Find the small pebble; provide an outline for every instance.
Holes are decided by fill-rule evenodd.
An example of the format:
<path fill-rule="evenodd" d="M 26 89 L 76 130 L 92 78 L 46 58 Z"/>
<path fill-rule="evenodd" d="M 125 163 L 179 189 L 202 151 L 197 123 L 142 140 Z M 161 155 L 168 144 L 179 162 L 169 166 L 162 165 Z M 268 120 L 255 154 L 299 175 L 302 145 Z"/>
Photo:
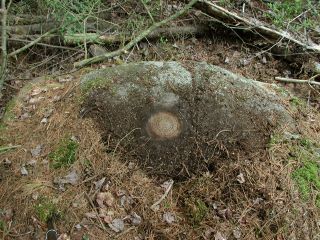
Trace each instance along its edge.
<path fill-rule="evenodd" d="M 27 176 L 28 174 L 28 173 L 27 169 L 23 166 L 24 167 L 21 167 L 20 171 L 23 176 Z"/>

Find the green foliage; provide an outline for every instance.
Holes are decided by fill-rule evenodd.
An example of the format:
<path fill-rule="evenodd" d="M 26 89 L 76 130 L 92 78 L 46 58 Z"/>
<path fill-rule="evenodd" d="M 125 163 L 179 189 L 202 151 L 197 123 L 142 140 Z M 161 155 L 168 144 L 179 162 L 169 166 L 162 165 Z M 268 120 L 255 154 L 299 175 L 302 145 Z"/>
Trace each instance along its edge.
<path fill-rule="evenodd" d="M 199 225 L 202 220 L 206 217 L 209 210 L 205 203 L 200 199 L 193 199 L 193 198 L 187 200 L 188 212 L 190 216 L 191 220 L 194 225 Z"/>
<path fill-rule="evenodd" d="M 0 230 L 3 231 L 5 230 L 5 222 L 2 220 L 0 220 Z"/>
<path fill-rule="evenodd" d="M 82 240 L 90 240 L 89 236 L 86 234 L 84 234 L 82 238 Z"/>
<path fill-rule="evenodd" d="M 83 28 L 84 20 L 88 18 L 93 15 L 94 10 L 101 4 L 101 0 L 47 0 L 43 0 L 45 5 L 51 12 L 55 19 L 57 19 L 60 23 L 62 20 L 63 24 L 61 31 L 69 33 L 83 33 Z"/>
<path fill-rule="evenodd" d="M 67 139 L 63 139 L 60 143 L 57 149 L 50 153 L 49 157 L 52 161 L 52 166 L 55 168 L 67 167 L 71 165 L 75 162 L 76 158 L 76 154 L 78 147 L 78 142 L 75 141 L 69 138 Z"/>
<path fill-rule="evenodd" d="M 317 147 L 308 139 L 301 139 L 298 146 L 294 147 L 292 155 L 294 156 L 294 159 L 300 163 L 300 166 L 291 174 L 296 183 L 303 200 L 309 200 L 312 193 L 315 197 L 315 204 L 320 208 L 320 167 L 319 162 L 320 164 L 320 158 L 313 150 Z"/>
<path fill-rule="evenodd" d="M 223 6 L 230 6 L 231 5 L 231 1 L 229 0 L 219 0 L 219 3 Z"/>
<path fill-rule="evenodd" d="M 307 149 L 311 149 L 313 146 L 313 144 L 311 140 L 304 138 L 300 140 L 300 145 Z"/>
<path fill-rule="evenodd" d="M 270 8 L 271 12 L 266 15 L 268 16 L 277 27 L 284 28 L 288 28 L 294 30 L 300 30 L 303 28 L 314 28 L 317 23 L 319 19 L 319 13 L 320 5 L 319 1 L 305 0 L 283 0 L 281 1 L 275 1 L 269 4 L 268 4 Z M 300 21 L 294 21 L 298 19 Z"/>
<path fill-rule="evenodd" d="M 24 14 L 34 14 L 34 10 L 42 8 L 40 6 L 42 1 L 40 0 L 24 0 L 22 1 L 18 1 L 13 3 L 10 9 L 10 12 L 15 15 Z"/>
<path fill-rule="evenodd" d="M 59 215 L 59 211 L 57 209 L 56 205 L 51 201 L 45 198 L 44 198 L 39 201 L 41 202 L 34 206 L 36 214 L 40 221 L 45 222 L 49 219 L 56 215 Z"/>
<path fill-rule="evenodd" d="M 320 180 L 319 173 L 320 169 L 318 164 L 316 162 L 312 161 L 306 161 L 301 167 L 294 171 L 293 176 L 293 177 L 297 184 L 299 188 L 302 198 L 306 200 L 308 199 L 312 191 L 313 190 L 320 191 Z M 319 205 L 320 203 L 320 193 L 318 193 L 316 198 L 316 204 Z"/>
<path fill-rule="evenodd" d="M 301 107 L 305 106 L 305 102 L 301 99 L 298 97 L 292 97 L 290 100 L 291 105 L 297 107 Z"/>

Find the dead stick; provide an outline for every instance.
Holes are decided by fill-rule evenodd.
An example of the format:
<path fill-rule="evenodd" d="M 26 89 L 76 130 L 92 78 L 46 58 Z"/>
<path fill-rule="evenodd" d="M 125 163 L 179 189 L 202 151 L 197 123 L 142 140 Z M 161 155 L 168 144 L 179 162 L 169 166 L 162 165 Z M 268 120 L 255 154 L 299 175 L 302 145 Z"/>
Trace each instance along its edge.
<path fill-rule="evenodd" d="M 185 7 L 176 13 L 165 19 L 159 22 L 155 23 L 146 30 L 142 32 L 135 38 L 122 48 L 112 52 L 97 56 L 87 59 L 75 63 L 75 67 L 83 67 L 90 64 L 100 62 L 106 59 L 113 57 L 118 56 L 124 53 L 125 53 L 144 38 L 148 36 L 151 32 L 173 20 L 180 16 L 189 10 L 198 0 L 191 0 Z"/>
<path fill-rule="evenodd" d="M 158 201 L 153 204 L 150 208 L 151 210 L 155 211 L 157 207 L 166 197 L 170 191 L 173 185 L 174 181 L 172 180 L 170 180 L 170 182 L 165 192 Z"/>
<path fill-rule="evenodd" d="M 85 192 L 84 191 L 85 196 L 89 202 L 91 206 L 97 215 L 98 221 L 100 222 L 101 226 L 104 231 L 108 232 L 105 226 L 99 216 L 99 214 L 94 205 L 91 199 L 87 193 Z"/>
<path fill-rule="evenodd" d="M 315 76 L 308 80 L 303 80 L 290 78 L 276 77 L 275 76 L 275 80 L 283 82 L 292 83 L 306 83 L 320 86 L 320 82 L 312 81 L 312 79 L 313 79 L 317 76 L 319 76 L 319 74 Z"/>
<path fill-rule="evenodd" d="M 36 43 L 39 45 L 51 47 L 55 47 L 55 45 L 46 45 L 57 41 L 62 42 L 66 45 L 76 45 L 83 42 L 101 44 L 111 44 L 124 42 L 128 42 L 131 40 L 133 33 L 131 32 L 122 32 L 117 34 L 105 34 L 89 33 L 73 34 L 59 35 L 53 34 L 49 35 L 42 39 L 40 43 Z M 176 26 L 166 27 L 162 27 L 155 30 L 145 37 L 149 39 L 153 39 L 163 37 L 171 38 L 177 36 L 185 36 L 200 35 L 204 34 L 210 30 L 208 26 L 204 24 L 197 24 L 195 25 Z M 29 43 L 40 36 L 35 34 L 36 35 L 26 35 L 22 38 L 18 35 L 13 35 L 8 39 L 9 43 L 14 41 L 19 42 L 25 42 Z M 58 48 L 67 48 L 61 46 Z"/>

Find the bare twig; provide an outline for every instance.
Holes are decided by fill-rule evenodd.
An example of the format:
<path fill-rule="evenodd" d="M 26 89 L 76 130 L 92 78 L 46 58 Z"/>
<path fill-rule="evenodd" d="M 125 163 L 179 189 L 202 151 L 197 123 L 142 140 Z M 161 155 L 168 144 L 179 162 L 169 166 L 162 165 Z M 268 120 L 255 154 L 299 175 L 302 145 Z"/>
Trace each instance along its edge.
<path fill-rule="evenodd" d="M 79 62 L 75 63 L 75 67 L 83 67 L 90 64 L 100 62 L 106 59 L 113 57 L 118 56 L 124 53 L 127 53 L 129 49 L 130 49 L 139 42 L 146 37 L 155 30 L 160 27 L 177 18 L 188 11 L 198 0 L 191 0 L 184 8 L 167 18 L 159 22 L 155 23 L 147 29 L 142 32 L 135 38 L 122 48 L 112 52 L 104 54 L 104 55 L 97 56 L 87 59 L 83 60 Z"/>
<path fill-rule="evenodd" d="M 283 82 L 292 83 L 305 83 L 309 84 L 316 85 L 320 86 L 320 82 L 314 81 L 312 80 L 314 79 L 319 76 L 320 76 L 320 74 L 318 74 L 314 76 L 308 80 L 295 79 L 291 78 L 277 77 L 275 77 L 275 80 Z"/>
<path fill-rule="evenodd" d="M 99 216 L 99 214 L 94 205 L 91 199 L 87 193 L 85 191 L 84 195 L 85 193 L 85 196 L 90 204 L 92 208 L 95 212 L 97 216 L 97 217 L 102 229 L 107 232 L 108 232 L 105 226 Z"/>
<path fill-rule="evenodd" d="M 133 129 L 122 138 L 120 139 L 116 145 L 116 146 L 113 152 L 113 156 L 115 156 L 116 151 L 119 146 L 121 142 L 122 141 L 126 138 L 132 133 L 137 130 L 139 130 L 142 128 L 135 128 Z"/>
<path fill-rule="evenodd" d="M 160 203 L 164 200 L 172 188 L 174 181 L 171 179 L 168 186 L 167 187 L 166 191 L 165 192 L 158 201 L 153 204 L 150 208 L 151 210 L 155 211 Z"/>

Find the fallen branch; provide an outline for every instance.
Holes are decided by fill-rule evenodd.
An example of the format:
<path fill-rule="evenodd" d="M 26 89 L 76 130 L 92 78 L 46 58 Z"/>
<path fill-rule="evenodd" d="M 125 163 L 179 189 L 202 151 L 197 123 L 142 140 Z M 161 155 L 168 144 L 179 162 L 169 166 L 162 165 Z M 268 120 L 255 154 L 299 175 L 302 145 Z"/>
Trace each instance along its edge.
<path fill-rule="evenodd" d="M 320 76 L 320 74 L 314 76 L 308 80 L 295 79 L 291 78 L 275 77 L 275 80 L 283 82 L 292 83 L 306 83 L 314 85 L 316 85 L 320 86 L 320 82 L 315 81 L 311 81 L 314 79 L 319 76 Z"/>
<path fill-rule="evenodd" d="M 254 29 L 260 33 L 275 38 L 279 38 L 288 40 L 289 42 L 293 42 L 298 45 L 308 50 L 320 53 L 320 45 L 310 42 L 306 39 L 299 39 L 298 36 L 294 36 L 288 31 L 279 31 L 274 29 L 270 26 L 266 26 L 268 25 L 256 19 L 243 17 L 238 15 L 238 14 L 230 11 L 214 3 L 210 2 L 206 0 L 201 0 L 194 6 L 203 12 L 213 17 L 225 21 L 223 22 L 228 22 L 232 23 L 237 24 L 237 28 L 239 28 L 239 23 L 246 25 L 249 29 Z"/>
<path fill-rule="evenodd" d="M 165 199 L 172 188 L 174 182 L 171 178 L 171 180 L 169 180 L 169 183 L 167 187 L 165 192 L 158 201 L 153 204 L 150 208 L 151 210 L 155 211 L 160 203 Z"/>
<path fill-rule="evenodd" d="M 37 43 L 37 45 L 43 45 L 48 44 L 53 45 L 57 43 L 72 46 L 80 44 L 85 42 L 90 43 L 105 45 L 113 44 L 117 44 L 125 42 L 129 42 L 132 38 L 133 33 L 121 32 L 116 34 L 103 34 L 103 35 L 95 33 L 68 34 L 62 36 L 55 34 L 48 35 L 41 39 L 41 42 Z M 171 38 L 185 36 L 189 36 L 202 35 L 210 30 L 208 26 L 204 24 L 198 24 L 196 25 L 191 25 L 171 27 L 165 27 L 157 29 L 150 33 L 147 37 L 149 39 L 154 39 L 162 37 Z M 13 35 L 8 39 L 9 43 L 11 42 L 31 42 L 36 39 L 40 37 L 40 35 L 28 35 L 24 36 L 18 35 Z"/>
<path fill-rule="evenodd" d="M 122 48 L 112 52 L 104 54 L 104 55 L 97 56 L 87 59 L 75 63 L 75 67 L 83 67 L 90 64 L 100 62 L 106 59 L 113 57 L 118 56 L 124 53 L 127 53 L 129 49 L 130 49 L 136 44 L 153 32 L 155 30 L 166 24 L 171 21 L 177 18 L 188 11 L 198 0 L 191 0 L 185 7 L 169 17 L 159 22 L 155 23 L 152 25 L 146 30 L 142 32 L 135 38 Z"/>
<path fill-rule="evenodd" d="M 107 34 L 102 35 L 94 33 L 87 33 L 85 34 L 79 34 L 65 35 L 63 38 L 63 42 L 68 45 L 72 45 L 81 43 L 87 40 L 87 43 L 108 44 L 112 44 L 122 42 L 129 42 L 132 36 L 132 33 Z M 203 34 L 209 30 L 209 29 L 206 25 L 202 25 L 198 24 L 200 25 L 182 26 L 175 27 L 161 28 L 157 29 L 145 36 L 149 39 L 153 39 L 163 37 L 169 37 L 182 36 L 180 35 L 186 36 Z"/>

